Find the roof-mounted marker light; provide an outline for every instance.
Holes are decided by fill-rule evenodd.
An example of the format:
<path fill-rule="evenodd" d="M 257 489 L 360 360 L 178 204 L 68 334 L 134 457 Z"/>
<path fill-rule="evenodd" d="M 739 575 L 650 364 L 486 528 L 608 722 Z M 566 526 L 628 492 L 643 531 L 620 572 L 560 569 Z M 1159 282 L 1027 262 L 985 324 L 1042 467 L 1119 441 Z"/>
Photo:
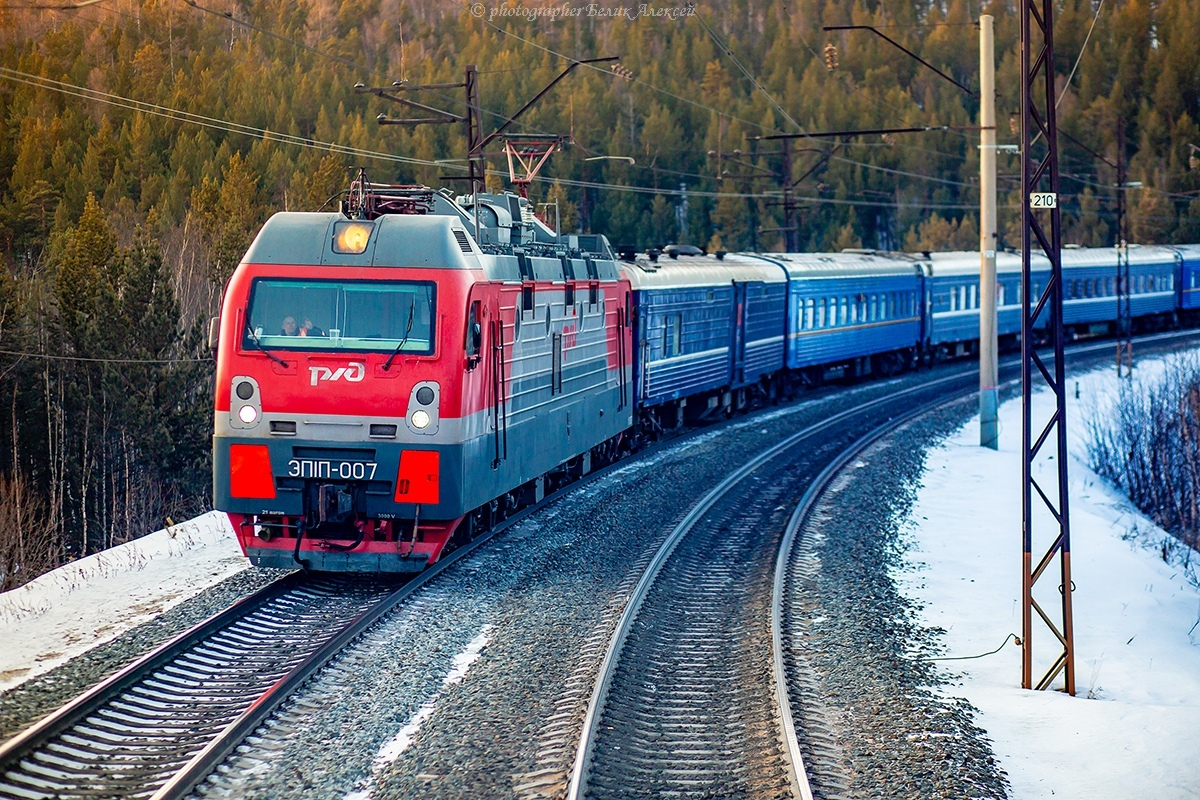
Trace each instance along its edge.
<path fill-rule="evenodd" d="M 371 223 L 356 221 L 349 222 L 337 222 L 334 227 L 333 248 L 334 252 L 345 254 L 361 254 L 367 246 L 373 227 Z"/>

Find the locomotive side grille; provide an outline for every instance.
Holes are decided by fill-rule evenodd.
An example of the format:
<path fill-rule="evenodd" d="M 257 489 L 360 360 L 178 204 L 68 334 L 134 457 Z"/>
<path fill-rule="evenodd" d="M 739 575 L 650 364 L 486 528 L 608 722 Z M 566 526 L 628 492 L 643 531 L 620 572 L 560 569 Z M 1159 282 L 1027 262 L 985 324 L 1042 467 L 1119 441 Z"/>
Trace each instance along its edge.
<path fill-rule="evenodd" d="M 465 231 L 458 229 L 453 229 L 454 236 L 463 252 L 469 254 L 473 252 Z"/>
<path fill-rule="evenodd" d="M 321 447 L 296 446 L 292 448 L 294 458 L 303 459 L 318 459 L 374 461 L 376 454 L 375 449 L 356 449 Z"/>

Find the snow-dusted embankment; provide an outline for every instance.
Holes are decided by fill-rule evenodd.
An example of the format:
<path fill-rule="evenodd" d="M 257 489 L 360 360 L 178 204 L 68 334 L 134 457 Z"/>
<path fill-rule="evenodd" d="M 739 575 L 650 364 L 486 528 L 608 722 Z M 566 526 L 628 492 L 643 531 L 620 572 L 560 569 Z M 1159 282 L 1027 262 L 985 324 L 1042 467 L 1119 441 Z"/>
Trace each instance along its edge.
<path fill-rule="evenodd" d="M 1168 536 L 1140 514 L 1121 494 L 1086 467 L 1086 418 L 1118 390 L 1114 369 L 1094 371 L 1079 378 L 1079 397 L 1069 403 L 1072 563 L 1078 696 L 1020 690 L 1020 649 L 1010 643 L 994 656 L 942 663 L 962 676 L 962 685 L 949 690 L 963 695 L 982 712 L 977 722 L 988 731 L 1011 782 L 1014 800 L 1153 797 L 1157 800 L 1200 798 L 1200 592 L 1178 566 L 1163 562 L 1161 544 Z M 946 656 L 969 656 L 995 649 L 1008 634 L 1021 632 L 1020 400 L 1001 406 L 1001 450 L 994 452 L 978 447 L 978 417 L 929 453 L 922 489 L 912 512 L 910 564 L 898 577 L 908 594 L 924 603 L 927 623 L 945 628 Z M 1036 623 L 1035 654 L 1044 661 L 1058 653 L 1057 643 Z M 1163 362 L 1145 362 L 1138 367 L 1143 379 L 1161 372 Z M 1054 461 L 1042 464 L 1041 483 L 1054 487 Z M 1049 396 L 1036 396 L 1043 420 L 1052 408 Z"/>
<path fill-rule="evenodd" d="M 65 565 L 0 596 L 0 690 L 9 689 L 126 632 L 248 566 L 241 553 L 226 515 L 213 512 Z"/>

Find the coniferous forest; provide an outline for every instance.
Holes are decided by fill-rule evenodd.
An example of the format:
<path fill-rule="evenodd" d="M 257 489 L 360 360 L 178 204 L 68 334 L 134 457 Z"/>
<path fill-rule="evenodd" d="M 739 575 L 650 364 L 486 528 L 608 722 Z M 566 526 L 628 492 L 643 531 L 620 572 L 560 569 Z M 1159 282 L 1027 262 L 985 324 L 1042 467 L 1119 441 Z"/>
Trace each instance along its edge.
<path fill-rule="evenodd" d="M 462 125 L 380 126 L 376 117 L 429 116 L 353 88 L 462 82 L 467 64 L 477 66 L 485 136 L 576 59 L 619 55 L 619 66 L 578 67 L 511 127 L 514 132 L 570 136 L 572 143 L 554 156 L 529 194 L 533 202 L 557 202 L 563 229 L 605 233 L 614 242 L 646 247 L 675 241 L 726 250 L 782 249 L 779 142 L 753 139 L 769 134 L 934 126 L 929 132 L 795 141 L 792 146 L 801 249 L 972 249 L 978 247 L 978 99 L 868 32 L 824 32 L 824 25 L 872 25 L 977 93 L 979 16 L 996 17 L 998 140 L 1015 143 L 1019 61 L 1016 3 L 967 0 L 761 0 L 649 6 L 674 12 L 639 15 L 639 3 L 423 0 L 102 0 L 71 10 L 31 1 L 0 6 L 0 507 L 0 589 L 21 584 L 47 568 L 204 510 L 208 506 L 212 363 L 202 333 L 217 310 L 222 286 L 263 221 L 275 211 L 331 209 L 357 167 L 375 181 L 455 186 L 446 176 L 462 176 L 466 145 Z M 1129 238 L 1140 243 L 1200 241 L 1200 0 L 1062 0 L 1056 30 L 1062 188 L 1065 242 L 1104 247 L 1117 241 L 1114 162 L 1128 163 Z M 1016 155 L 999 154 L 1001 244 L 1019 247 Z M 405 95 L 432 107 L 464 114 L 463 91 L 445 87 Z M 488 184 L 505 186 L 507 165 L 496 148 Z"/>

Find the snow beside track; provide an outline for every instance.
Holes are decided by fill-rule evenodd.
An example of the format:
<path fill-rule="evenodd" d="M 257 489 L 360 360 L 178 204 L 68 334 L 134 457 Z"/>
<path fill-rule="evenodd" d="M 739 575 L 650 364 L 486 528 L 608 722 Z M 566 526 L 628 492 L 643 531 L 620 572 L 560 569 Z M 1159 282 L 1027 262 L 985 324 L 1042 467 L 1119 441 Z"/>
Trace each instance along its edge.
<path fill-rule="evenodd" d="M 1161 800 L 1200 798 L 1200 765 L 1195 744 L 1200 740 L 1200 591 L 1178 563 L 1164 563 L 1162 543 L 1170 537 L 1146 518 L 1116 489 L 1086 467 L 1087 418 L 1115 398 L 1118 382 L 1113 368 L 1091 372 L 1075 381 L 1069 381 L 1070 486 L 1077 696 L 1021 690 L 1021 650 L 1010 641 L 995 656 L 938 662 L 960 680 L 946 690 L 965 697 L 982 712 L 976 722 L 987 731 L 1011 783 L 1013 800 L 1151 797 Z M 929 453 L 922 486 L 908 522 L 912 544 L 907 567 L 896 576 L 906 594 L 923 604 L 926 623 L 945 629 L 945 656 L 977 655 L 994 649 L 1011 633 L 1021 635 L 1021 407 L 1019 399 L 1002 405 L 1000 451 L 994 452 L 978 447 L 978 416 Z M 1060 649 L 1034 618 L 1035 681 Z M 1162 360 L 1139 363 L 1139 380 L 1152 379 L 1163 371 Z M 1054 461 L 1047 461 L 1037 474 L 1048 492 L 1055 486 Z M 1053 410 L 1050 396 L 1036 395 L 1037 420 Z M 1056 595 L 1047 593 L 1040 601 L 1057 609 Z M 1035 539 L 1035 562 L 1047 547 Z M 1058 582 L 1044 577 L 1051 593 Z M 1199 559 L 1193 554 L 1193 577 Z"/>
<path fill-rule="evenodd" d="M 23 586 L 0 595 L 0 691 L 10 689 L 132 629 L 249 566 L 248 560 L 242 555 L 226 515 L 212 512 L 57 568 Z"/>

